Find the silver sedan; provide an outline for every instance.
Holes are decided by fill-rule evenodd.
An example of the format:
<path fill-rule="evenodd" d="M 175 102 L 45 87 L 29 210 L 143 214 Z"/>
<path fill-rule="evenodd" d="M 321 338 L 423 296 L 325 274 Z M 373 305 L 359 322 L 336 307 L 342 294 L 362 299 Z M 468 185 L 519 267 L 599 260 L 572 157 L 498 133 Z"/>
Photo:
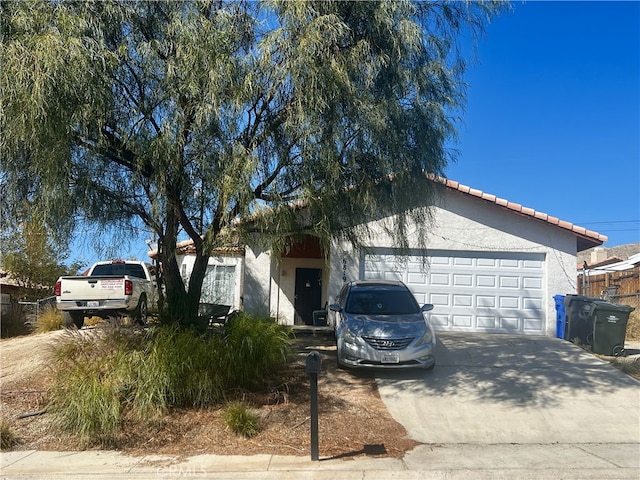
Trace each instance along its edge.
<path fill-rule="evenodd" d="M 401 282 L 375 281 L 356 281 L 344 285 L 336 303 L 329 306 L 333 317 L 331 321 L 335 329 L 338 362 L 339 366 L 352 368 L 379 367 L 386 368 L 419 367 L 430 369 L 435 366 L 435 354 L 436 336 L 424 313 L 434 308 L 430 303 L 420 307 L 409 289 Z"/>

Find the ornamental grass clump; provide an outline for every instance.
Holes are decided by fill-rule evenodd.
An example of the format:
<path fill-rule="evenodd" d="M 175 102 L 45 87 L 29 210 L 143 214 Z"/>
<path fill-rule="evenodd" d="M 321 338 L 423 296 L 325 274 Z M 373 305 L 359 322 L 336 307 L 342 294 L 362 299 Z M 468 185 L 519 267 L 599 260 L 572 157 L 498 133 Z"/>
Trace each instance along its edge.
<path fill-rule="evenodd" d="M 258 417 L 252 413 L 246 404 L 241 402 L 233 402 L 226 407 L 223 413 L 224 419 L 228 428 L 236 434 L 246 438 L 251 438 L 260 432 L 260 426 Z"/>
<path fill-rule="evenodd" d="M 87 331 L 68 331 L 55 356 L 55 381 L 50 393 L 50 411 L 61 428 L 78 436 L 87 443 L 114 446 L 125 422 L 156 423 L 172 408 L 197 408 L 223 404 L 228 393 L 257 388 L 267 385 L 268 378 L 286 365 L 291 345 L 289 330 L 270 320 L 255 318 L 242 314 L 219 331 L 203 333 L 174 326 L 158 326 L 147 329 L 125 328 L 114 326 Z M 250 418 L 240 422 L 251 426 Z M 252 429 L 242 427 L 243 435 Z"/>
<path fill-rule="evenodd" d="M 43 312 L 38 315 L 36 324 L 35 333 L 43 333 L 62 329 L 64 326 L 64 321 L 63 314 L 54 307 L 53 308 L 49 307 L 44 309 Z"/>
<path fill-rule="evenodd" d="M 286 365 L 291 351 L 292 337 L 290 329 L 277 323 L 273 319 L 257 318 L 242 313 L 226 325 L 222 337 L 218 340 L 222 342 L 220 350 L 222 354 L 221 365 L 227 387 L 253 390 L 264 386 L 269 377 Z"/>

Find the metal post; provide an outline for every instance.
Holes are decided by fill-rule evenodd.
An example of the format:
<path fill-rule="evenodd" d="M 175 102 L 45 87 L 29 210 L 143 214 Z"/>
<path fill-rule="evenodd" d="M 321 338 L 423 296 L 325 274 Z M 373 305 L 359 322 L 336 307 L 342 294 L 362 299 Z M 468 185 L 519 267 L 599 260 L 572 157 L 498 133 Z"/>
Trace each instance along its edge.
<path fill-rule="evenodd" d="M 311 431 L 311 461 L 319 461 L 318 418 L 318 374 L 321 369 L 321 361 L 319 352 L 313 351 L 308 354 L 306 361 L 306 372 L 310 377 L 310 385 Z"/>
<path fill-rule="evenodd" d="M 312 372 L 310 386 L 311 404 L 311 460 L 315 461 L 319 460 L 319 436 L 318 432 L 319 428 L 318 413 L 318 375 Z"/>

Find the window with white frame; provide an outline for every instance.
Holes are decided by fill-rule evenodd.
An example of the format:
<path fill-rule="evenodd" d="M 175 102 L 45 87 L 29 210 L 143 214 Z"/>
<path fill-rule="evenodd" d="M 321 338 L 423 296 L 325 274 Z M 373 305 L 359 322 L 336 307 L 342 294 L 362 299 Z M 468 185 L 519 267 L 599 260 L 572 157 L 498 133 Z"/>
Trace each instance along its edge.
<path fill-rule="evenodd" d="M 234 305 L 234 299 L 236 276 L 236 267 L 227 265 L 208 265 L 202 288 L 201 303 L 208 303 L 226 305 Z"/>

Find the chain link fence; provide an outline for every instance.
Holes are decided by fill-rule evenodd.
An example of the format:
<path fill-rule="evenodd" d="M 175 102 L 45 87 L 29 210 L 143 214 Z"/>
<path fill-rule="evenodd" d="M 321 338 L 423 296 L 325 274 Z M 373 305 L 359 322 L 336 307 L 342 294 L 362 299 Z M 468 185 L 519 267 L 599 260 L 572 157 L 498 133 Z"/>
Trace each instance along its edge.
<path fill-rule="evenodd" d="M 35 330 L 39 318 L 47 309 L 56 308 L 56 297 L 52 296 L 34 302 L 18 301 L 10 301 L 3 303 L 0 334 L 2 338 L 28 334 Z"/>

